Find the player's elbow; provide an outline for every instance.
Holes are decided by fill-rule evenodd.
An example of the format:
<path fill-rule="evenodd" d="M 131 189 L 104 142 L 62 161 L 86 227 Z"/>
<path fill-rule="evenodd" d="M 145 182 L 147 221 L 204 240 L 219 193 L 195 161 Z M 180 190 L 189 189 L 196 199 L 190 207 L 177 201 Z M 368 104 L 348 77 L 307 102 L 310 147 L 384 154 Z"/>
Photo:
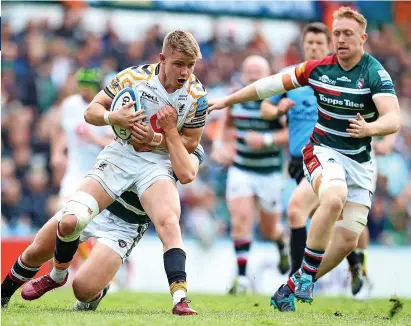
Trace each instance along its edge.
<path fill-rule="evenodd" d="M 192 154 L 196 149 L 199 143 L 199 140 L 195 139 L 187 139 L 187 142 L 185 144 L 186 149 L 189 154 Z"/>
<path fill-rule="evenodd" d="M 84 113 L 84 119 L 87 123 L 91 123 L 91 113 L 92 107 L 91 109 L 92 104 L 89 104 Z"/>
<path fill-rule="evenodd" d="M 194 180 L 196 176 L 196 172 L 194 168 L 183 171 L 184 172 L 179 179 L 180 183 L 182 184 L 186 184 L 190 183 Z"/>

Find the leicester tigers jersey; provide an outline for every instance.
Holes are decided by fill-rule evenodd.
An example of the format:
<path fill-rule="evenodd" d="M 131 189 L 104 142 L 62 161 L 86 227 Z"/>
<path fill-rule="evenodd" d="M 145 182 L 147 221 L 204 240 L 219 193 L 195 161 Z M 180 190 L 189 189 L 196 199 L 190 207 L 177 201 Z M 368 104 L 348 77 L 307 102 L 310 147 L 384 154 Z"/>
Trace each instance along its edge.
<path fill-rule="evenodd" d="M 159 126 L 156 118 L 156 114 L 160 109 L 166 105 L 170 105 L 176 109 L 178 114 L 177 123 L 177 128 L 179 132 L 184 128 L 200 128 L 204 126 L 207 114 L 208 102 L 206 96 L 207 92 L 193 73 L 186 82 L 183 87 L 170 94 L 165 90 L 158 77 L 159 69 L 159 64 L 144 65 L 128 68 L 122 71 L 116 75 L 105 89 L 106 94 L 112 98 L 122 89 L 126 87 L 133 87 L 137 88 L 141 107 L 145 112 L 153 130 L 160 133 L 163 131 Z M 157 162 L 168 159 L 168 152 L 163 149 L 157 149 L 150 152 L 135 152 L 135 154 L 145 159 L 153 162 Z M 130 150 L 135 151 L 130 144 Z M 118 139 L 117 141 L 127 143 Z"/>
<path fill-rule="evenodd" d="M 259 149 L 254 149 L 248 146 L 245 141 L 246 132 L 253 131 L 263 134 L 267 133 L 271 134 L 275 131 L 282 129 L 282 126 L 278 119 L 270 121 L 264 120 L 261 115 L 260 108 L 262 101 L 254 101 L 233 105 L 230 112 L 231 118 L 236 129 L 236 153 L 233 165 L 241 169 L 261 173 L 270 173 L 281 170 L 283 162 L 282 153 L 282 149 L 274 144 L 270 146 Z"/>
<path fill-rule="evenodd" d="M 129 223 L 136 224 L 141 224 L 148 223 L 150 220 L 143 208 L 138 196 L 134 191 L 125 191 L 122 195 L 115 200 L 112 204 L 107 207 L 107 210 L 123 220 Z M 201 144 L 199 144 L 195 151 L 190 155 L 196 157 L 200 166 L 203 161 L 205 156 L 203 148 Z M 178 181 L 177 175 L 174 175 L 175 179 Z"/>
<path fill-rule="evenodd" d="M 317 100 L 318 119 L 310 139 L 313 144 L 324 146 L 335 150 L 360 163 L 370 161 L 371 137 L 359 138 L 352 138 L 347 131 L 349 127 L 349 119 L 356 119 L 356 114 L 360 113 L 366 122 L 374 122 L 378 117 L 378 111 L 372 99 L 381 96 L 389 96 L 396 97 L 395 89 L 389 74 L 377 60 L 366 52 L 357 65 L 347 71 L 340 66 L 335 54 L 320 60 L 307 61 L 297 66 L 292 76 L 293 82 L 298 86 L 310 85 L 313 89 Z"/>

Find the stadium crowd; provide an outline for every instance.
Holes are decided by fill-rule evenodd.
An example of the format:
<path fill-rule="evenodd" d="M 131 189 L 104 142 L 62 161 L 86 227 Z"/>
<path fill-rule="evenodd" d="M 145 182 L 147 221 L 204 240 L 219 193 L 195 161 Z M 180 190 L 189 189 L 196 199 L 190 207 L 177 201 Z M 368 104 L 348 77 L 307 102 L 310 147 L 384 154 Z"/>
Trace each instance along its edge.
<path fill-rule="evenodd" d="M 127 67 L 157 61 L 165 32 L 160 25 L 154 25 L 137 35 L 135 40 L 129 43 L 124 42 L 108 20 L 104 34 L 99 35 L 86 32 L 82 27 L 82 16 L 72 10 L 66 10 L 62 25 L 54 30 L 46 20 L 29 20 L 22 32 L 13 31 L 7 21 L 2 24 L 2 77 L 1 184 L 2 237 L 33 235 L 56 211 L 59 186 L 65 171 L 65 162 L 51 156 L 50 142 L 59 118 L 59 106 L 63 99 L 76 92 L 76 82 L 74 74 L 79 67 L 101 67 L 107 83 L 115 73 Z M 411 243 L 411 24 L 400 28 L 383 25 L 370 30 L 366 50 L 377 58 L 392 76 L 401 105 L 403 126 L 396 137 L 394 153 L 378 158 L 379 172 L 378 184 L 368 222 L 372 243 L 399 244 Z M 241 83 L 239 72 L 242 60 L 250 54 L 258 54 L 268 58 L 274 73 L 285 66 L 302 62 L 302 49 L 298 39 L 290 43 L 284 54 L 273 53 L 256 24 L 254 36 L 244 45 L 236 41 L 235 28 L 223 38 L 216 31 L 210 39 L 200 44 L 203 58 L 195 67 L 195 73 L 209 91 L 208 98 L 215 98 L 227 93 Z M 214 236 L 226 237 L 229 233 L 229 220 L 224 198 L 226 170 L 207 158 L 201 169 L 200 176 L 191 184 L 182 188 L 182 224 L 184 234 L 196 236 L 206 244 L 210 244 Z M 217 114 L 209 117 L 202 140 L 206 153 L 210 153 Z M 284 193 L 290 193 L 294 186 L 290 180 Z M 377 154 L 384 153 L 385 148 L 379 148 Z"/>

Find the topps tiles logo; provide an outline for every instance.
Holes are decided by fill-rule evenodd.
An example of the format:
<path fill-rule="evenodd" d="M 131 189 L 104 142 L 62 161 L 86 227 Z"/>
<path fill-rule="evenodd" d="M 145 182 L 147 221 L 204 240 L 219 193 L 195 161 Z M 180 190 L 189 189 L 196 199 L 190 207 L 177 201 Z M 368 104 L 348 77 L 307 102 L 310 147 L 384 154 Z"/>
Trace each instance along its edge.
<path fill-rule="evenodd" d="M 335 105 L 350 107 L 355 108 L 364 108 L 364 104 L 362 103 L 356 103 L 347 99 L 332 99 L 327 97 L 322 94 L 319 94 L 320 101 L 328 104 Z"/>

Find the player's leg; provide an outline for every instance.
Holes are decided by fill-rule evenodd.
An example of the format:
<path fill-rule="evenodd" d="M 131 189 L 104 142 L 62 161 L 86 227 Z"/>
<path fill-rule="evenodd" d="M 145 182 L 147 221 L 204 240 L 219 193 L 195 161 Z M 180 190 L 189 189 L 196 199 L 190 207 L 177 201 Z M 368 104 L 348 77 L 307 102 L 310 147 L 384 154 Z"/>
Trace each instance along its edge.
<path fill-rule="evenodd" d="M 266 212 L 264 209 L 261 209 L 260 214 L 260 230 L 262 237 L 266 240 L 271 241 L 277 245 L 280 257 L 280 261 L 278 267 L 281 274 L 286 274 L 290 267 L 288 253 L 288 249 L 286 245 L 285 231 L 283 226 L 281 222 L 281 214 L 277 213 Z"/>
<path fill-rule="evenodd" d="M 347 202 L 344 206 L 341 216 L 335 226 L 330 243 L 325 254 L 319 270 L 315 278 L 318 279 L 327 273 L 335 267 L 351 252 L 357 247 L 359 238 L 367 222 L 367 218 L 369 209 L 368 207 L 357 203 Z"/>
<path fill-rule="evenodd" d="M 68 269 L 74 256 L 78 248 L 80 235 L 89 222 L 99 213 L 99 208 L 103 209 L 109 205 L 113 199 L 105 190 L 98 181 L 91 178 L 86 177 L 75 194 L 69 199 L 62 211 L 58 219 L 57 234 L 55 238 L 55 248 L 52 271 L 46 275 L 27 283 L 22 290 L 22 297 L 26 300 L 33 300 L 37 299 L 47 292 L 65 284 L 68 277 Z"/>
<path fill-rule="evenodd" d="M 355 299 L 360 300 L 366 300 L 369 296 L 372 288 L 372 284 L 369 279 L 367 273 L 366 265 L 367 259 L 367 250 L 369 242 L 369 234 L 368 227 L 365 227 L 359 238 L 358 245 L 356 249 L 354 250 L 347 256 L 347 260 L 349 264 L 351 276 L 351 287 L 352 293 Z M 374 193 L 376 189 L 378 176 L 378 167 L 374 151 L 371 151 L 371 156 L 373 169 L 372 178 L 371 176 L 372 187 L 371 192 Z"/>
<path fill-rule="evenodd" d="M 237 273 L 232 286 L 229 291 L 230 294 L 243 294 L 249 291 L 251 288 L 250 280 L 247 278 L 246 273 L 249 253 L 252 241 L 252 236 L 253 216 L 255 212 L 255 201 L 254 197 L 248 196 L 240 197 L 233 198 L 227 201 L 230 214 L 231 226 L 231 236 L 235 252 L 237 265 Z"/>
<path fill-rule="evenodd" d="M 285 230 L 281 222 L 282 210 L 281 200 L 282 200 L 281 192 L 283 184 L 283 178 L 281 174 L 277 172 L 275 172 L 268 175 L 255 175 L 253 178 L 253 187 L 257 195 L 259 207 L 260 207 L 260 227 L 261 233 L 264 239 L 269 240 L 275 243 L 279 251 L 280 261 L 278 266 L 281 274 L 285 274 L 290 268 L 288 248 Z"/>
<path fill-rule="evenodd" d="M 348 262 L 352 279 L 351 282 L 351 287 L 352 293 L 354 297 L 360 300 L 365 300 L 368 296 L 371 289 L 371 285 L 367 277 L 366 263 L 367 259 L 367 251 L 369 240 L 369 234 L 368 229 L 369 228 L 365 227 L 359 238 L 357 248 L 352 251 L 347 257 Z"/>
<path fill-rule="evenodd" d="M 43 264 L 53 257 L 53 253 L 55 248 L 55 236 L 57 228 L 57 220 L 54 216 L 38 231 L 34 240 L 24 251 L 18 258 L 13 265 L 10 271 L 2 282 L 1 289 L 1 303 L 2 307 L 6 307 L 12 296 L 19 287 L 24 283 L 32 279 L 40 269 Z"/>
<path fill-rule="evenodd" d="M 73 310 L 77 311 L 84 310 L 95 310 L 100 302 L 106 294 L 109 288 L 109 283 L 115 275 L 121 265 L 122 261 L 121 257 L 112 249 L 101 242 L 97 241 L 91 252 L 87 259 L 77 272 L 72 284 L 74 295 L 78 301 L 73 305 Z"/>
<path fill-rule="evenodd" d="M 96 310 L 99 304 L 108 292 L 110 286 L 109 282 L 113 279 L 115 275 L 120 268 L 122 263 L 126 260 L 135 246 L 143 236 L 149 225 L 148 223 L 136 224 L 129 223 L 120 218 L 106 209 L 92 220 L 82 233 L 81 241 L 85 241 L 91 238 L 97 239 L 96 243 L 86 261 L 80 268 L 76 274 L 72 285 L 74 294 L 78 301 L 73 306 L 73 311 L 79 311 Z"/>
<path fill-rule="evenodd" d="M 294 274 L 301 266 L 303 259 L 304 251 L 306 244 L 307 237 L 306 224 L 307 215 L 308 217 L 314 211 L 318 205 L 318 198 L 311 186 L 305 178 L 303 178 L 294 191 L 288 204 L 287 215 L 291 230 L 290 241 L 291 267 L 290 275 Z"/>
<path fill-rule="evenodd" d="M 254 219 L 254 215 L 256 211 L 254 193 L 251 186 L 251 180 L 248 173 L 235 167 L 231 167 L 228 172 L 226 195 L 228 207 L 230 215 L 231 227 L 231 236 L 236 257 L 237 267 L 237 273 L 232 286 L 229 291 L 230 294 L 243 294 L 251 289 L 250 279 L 246 277 L 246 272 L 249 253 L 252 241 L 252 228 Z"/>
<path fill-rule="evenodd" d="M 316 146 L 308 145 L 303 150 L 305 169 L 306 173 L 309 177 L 312 185 L 319 198 L 319 205 L 312 217 L 307 239 L 307 245 L 304 251 L 303 260 L 301 268 L 289 278 L 286 285 L 280 287 L 271 299 L 272 304 L 281 311 L 294 311 L 293 292 L 297 299 L 306 302 L 313 302 L 313 296 L 314 282 L 328 244 L 330 240 L 334 225 L 341 212 L 346 201 L 348 192 L 346 180 L 346 172 L 342 165 L 333 157 L 333 153 Z"/>
<path fill-rule="evenodd" d="M 163 245 L 163 250 L 164 266 L 170 288 L 170 292 L 173 298 L 173 314 L 184 315 L 198 314 L 188 306 L 186 275 L 185 267 L 186 261 L 186 254 L 183 248 L 183 243 L 179 221 L 181 210 L 178 192 L 175 184 L 167 173 L 159 178 L 148 188 L 144 189 L 147 185 L 147 183 L 138 189 L 138 191 L 143 208 L 155 226 L 158 235 Z"/>

